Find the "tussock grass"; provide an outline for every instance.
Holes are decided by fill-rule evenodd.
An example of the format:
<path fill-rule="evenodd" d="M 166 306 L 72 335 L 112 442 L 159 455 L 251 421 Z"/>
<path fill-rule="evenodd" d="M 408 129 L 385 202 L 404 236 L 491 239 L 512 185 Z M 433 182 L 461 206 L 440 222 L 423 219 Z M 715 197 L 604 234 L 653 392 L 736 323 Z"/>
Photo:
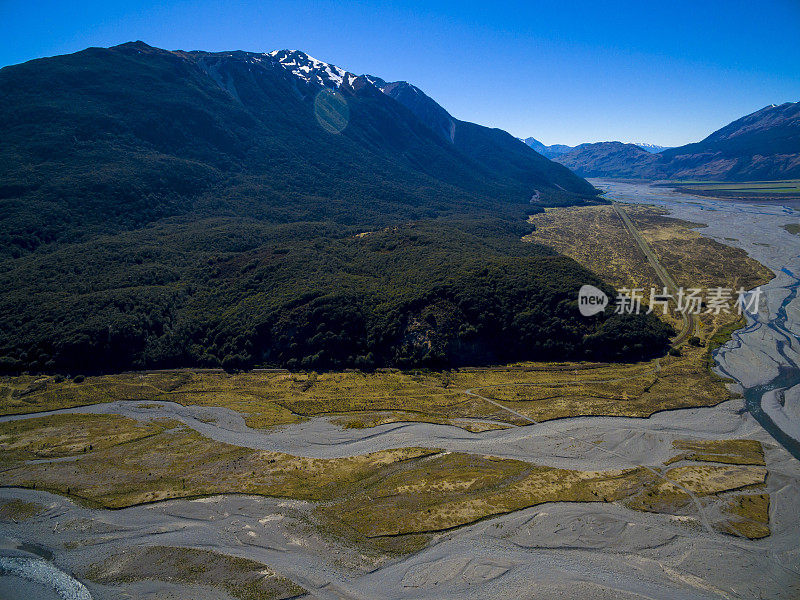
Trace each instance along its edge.
<path fill-rule="evenodd" d="M 316 459 L 242 448 L 210 440 L 191 430 L 162 423 L 137 424 L 121 417 L 108 417 L 103 424 L 116 434 L 132 430 L 138 435 L 119 443 L 107 443 L 97 420 L 87 429 L 93 436 L 86 439 L 98 449 L 85 453 L 67 443 L 77 424 L 66 416 L 92 421 L 93 415 L 67 415 L 27 420 L 31 442 L 39 425 L 48 431 L 47 437 L 62 455 L 76 456 L 75 461 L 26 464 L 26 454 L 17 452 L 4 473 L 4 484 L 44 489 L 74 497 L 93 506 L 117 508 L 167 499 L 236 493 L 275 496 L 317 502 L 316 514 L 329 532 L 391 552 L 424 544 L 426 535 L 546 502 L 624 502 L 633 509 L 680 514 L 691 502 L 684 491 L 645 467 L 620 470 L 584 471 L 553 468 L 516 460 L 422 448 L 404 448 L 339 459 Z M 748 465 L 692 465 L 670 469 L 665 476 L 698 496 L 711 497 L 733 490 L 764 485 L 766 468 Z M 7 436 L 7 428 L 14 423 L 0 424 L 0 435 Z"/>
<path fill-rule="evenodd" d="M 770 535 L 769 518 L 770 498 L 768 494 L 762 493 L 758 494 L 748 494 L 736 495 L 727 502 L 723 509 L 728 518 L 716 523 L 715 527 L 723 532 L 746 537 L 752 539 L 759 539 Z"/>
<path fill-rule="evenodd" d="M 730 440 L 674 440 L 673 445 L 676 449 L 686 451 L 669 460 L 666 465 L 682 460 L 742 465 L 757 465 L 764 466 L 765 462 L 763 448 L 760 442 L 753 440 L 734 439 Z"/>
<path fill-rule="evenodd" d="M 114 584 L 146 580 L 154 580 L 220 587 L 239 600 L 281 600 L 296 597 L 306 593 L 306 589 L 279 575 L 267 566 L 252 560 L 227 555 L 207 550 L 165 546 L 151 546 L 127 549 L 124 553 L 113 554 L 105 560 L 90 566 L 83 575 L 88 579 L 102 584 Z"/>
<path fill-rule="evenodd" d="M 12 520 L 16 521 L 25 520 L 37 516 L 46 510 L 46 507 L 38 503 L 25 501 L 16 499 L 0 501 L 0 521 L 4 521 Z"/>
<path fill-rule="evenodd" d="M 794 223 L 790 224 L 787 224 L 782 226 L 785 230 L 792 234 L 796 235 L 800 235 L 800 223 Z"/>
<path fill-rule="evenodd" d="M 139 424 L 134 420 L 111 415 L 63 414 L 8 422 L 0 424 L 0 464 L 13 464 L 21 461 L 41 459 L 55 459 L 78 455 L 85 453 L 105 450 L 114 446 L 132 442 L 155 435 L 177 425 L 177 422 L 160 420 L 146 425 Z"/>
<path fill-rule="evenodd" d="M 3 484 L 47 489 L 83 500 L 92 505 L 117 508 L 167 499 L 226 493 L 246 493 L 321 501 L 335 498 L 396 464 L 438 453 L 435 449 L 405 448 L 340 459 L 317 459 L 293 456 L 279 452 L 257 451 L 217 442 L 171 422 L 153 422 L 140 425 L 124 417 L 88 415 L 61 415 L 0 424 L 0 450 L 7 458 Z M 39 455 L 39 428 L 45 432 L 43 445 L 48 456 L 75 456 L 75 461 L 25 464 L 30 457 Z M 79 444 L 73 444 L 72 437 L 82 421 L 86 422 L 87 437 Z M 83 453 L 84 444 L 93 445 L 94 451 Z M 25 430 L 20 432 L 19 423 L 26 424 Z"/>
<path fill-rule="evenodd" d="M 707 370 L 704 363 L 707 353 L 705 348 L 685 346 L 680 357 L 670 356 L 648 362 L 628 365 L 609 365 L 589 370 L 568 371 L 557 374 L 539 371 L 499 373 L 495 372 L 458 374 L 455 383 L 460 387 L 474 387 L 477 393 L 505 404 L 539 422 L 553 419 L 577 416 L 616 416 L 647 417 L 658 411 L 701 406 L 712 406 L 731 398 L 730 392 L 722 385 L 721 379 Z"/>

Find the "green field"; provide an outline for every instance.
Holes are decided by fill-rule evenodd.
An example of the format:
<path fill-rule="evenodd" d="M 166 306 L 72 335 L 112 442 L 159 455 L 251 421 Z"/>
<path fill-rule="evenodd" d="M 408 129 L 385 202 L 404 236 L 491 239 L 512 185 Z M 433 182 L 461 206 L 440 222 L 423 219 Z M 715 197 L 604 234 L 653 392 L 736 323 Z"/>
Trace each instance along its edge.
<path fill-rule="evenodd" d="M 682 191 L 706 195 L 714 195 L 752 197 L 789 197 L 800 196 L 800 179 L 787 180 L 738 182 L 702 181 L 672 181 L 661 185 L 675 188 Z"/>

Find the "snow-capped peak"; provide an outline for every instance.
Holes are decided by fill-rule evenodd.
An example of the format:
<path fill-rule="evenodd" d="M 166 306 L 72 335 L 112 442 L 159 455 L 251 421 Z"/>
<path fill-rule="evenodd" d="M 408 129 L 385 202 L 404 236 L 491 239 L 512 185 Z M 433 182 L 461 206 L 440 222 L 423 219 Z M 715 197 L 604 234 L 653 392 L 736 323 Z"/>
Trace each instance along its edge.
<path fill-rule="evenodd" d="M 282 66 L 301 79 L 309 83 L 315 83 L 321 86 L 339 88 L 345 80 L 351 86 L 356 76 L 336 66 L 314 58 L 301 51 L 293 50 L 276 50 L 267 54 L 277 60 Z"/>
<path fill-rule="evenodd" d="M 645 142 L 632 141 L 630 142 L 625 142 L 639 147 L 651 153 L 658 153 L 671 147 Z"/>
<path fill-rule="evenodd" d="M 380 78 L 372 75 L 365 74 L 363 75 L 364 79 L 378 89 L 384 92 L 387 82 Z"/>

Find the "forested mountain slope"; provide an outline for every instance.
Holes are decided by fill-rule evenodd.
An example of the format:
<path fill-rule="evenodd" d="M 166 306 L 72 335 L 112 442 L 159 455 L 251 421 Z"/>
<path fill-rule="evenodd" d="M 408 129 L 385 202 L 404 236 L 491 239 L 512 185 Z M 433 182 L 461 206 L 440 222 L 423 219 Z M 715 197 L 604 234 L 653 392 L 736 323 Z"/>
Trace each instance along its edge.
<path fill-rule="evenodd" d="M 599 357 L 634 358 L 664 351 L 668 332 L 650 317 L 582 319 L 574 305 L 579 285 L 598 280 L 569 259 L 520 241 L 526 215 L 542 205 L 597 202 L 594 187 L 499 131 L 458 121 L 455 140 L 449 140 L 368 80 L 296 52 L 168 52 L 138 42 L 30 62 L 0 69 L 0 287 L 0 369 L 104 371 L 151 367 L 280 365 L 295 368 L 458 365 L 536 358 Z M 325 124 L 329 119 L 345 125 L 337 135 Z"/>

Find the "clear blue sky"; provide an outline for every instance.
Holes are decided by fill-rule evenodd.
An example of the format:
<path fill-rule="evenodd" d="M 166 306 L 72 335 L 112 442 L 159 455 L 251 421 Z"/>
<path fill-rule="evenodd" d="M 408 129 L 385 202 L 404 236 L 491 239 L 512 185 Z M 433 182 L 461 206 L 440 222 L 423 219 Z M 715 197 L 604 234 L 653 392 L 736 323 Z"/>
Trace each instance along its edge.
<path fill-rule="evenodd" d="M 372 73 L 389 80 L 402 79 L 415 83 L 459 118 L 505 129 L 520 137 L 533 136 L 548 144 L 606 140 L 645 141 L 672 146 L 698 140 L 733 119 L 772 103 L 800 100 L 800 0 L 688 0 L 618 2 L 524 1 L 396 1 L 392 2 L 199 0 L 126 2 L 109 0 L 19 2 L 0 0 L 0 65 L 138 39 L 166 49 L 247 50 L 298 49 L 357 73 Z"/>

